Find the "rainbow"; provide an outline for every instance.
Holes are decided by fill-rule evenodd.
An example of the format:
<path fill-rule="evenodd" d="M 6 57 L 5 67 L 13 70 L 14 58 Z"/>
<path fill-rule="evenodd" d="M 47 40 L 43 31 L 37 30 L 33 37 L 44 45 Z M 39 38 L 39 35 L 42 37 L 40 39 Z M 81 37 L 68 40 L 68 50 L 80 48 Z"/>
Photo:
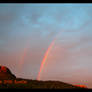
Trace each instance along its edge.
<path fill-rule="evenodd" d="M 40 70 L 37 77 L 37 80 L 41 80 L 40 79 L 41 74 L 46 62 L 48 56 L 55 43 L 55 38 L 51 43 L 47 50 L 41 63 Z"/>
<path fill-rule="evenodd" d="M 26 48 L 24 48 L 23 53 L 20 58 L 19 63 L 19 69 L 21 72 L 22 67 L 24 63 L 25 58 L 29 49 L 28 46 L 29 48 L 29 41 L 26 46 Z"/>
<path fill-rule="evenodd" d="M 54 39 L 51 43 L 46 51 L 43 59 L 40 66 L 40 69 L 37 76 L 37 80 L 40 80 L 41 74 L 45 65 L 47 58 L 50 52 L 54 45 L 56 40 L 57 40 L 57 36 L 58 38 L 59 36 L 62 31 L 58 32 L 58 33 Z"/>
<path fill-rule="evenodd" d="M 40 80 L 41 74 L 45 65 L 47 58 L 50 52 L 54 45 L 57 38 L 60 34 L 62 32 L 59 32 L 51 43 L 46 51 L 43 59 L 40 66 L 40 69 L 37 76 L 37 80 Z M 24 60 L 27 54 L 29 48 L 27 47 L 30 46 L 29 43 L 30 42 L 29 40 L 26 48 L 24 48 L 24 51 L 20 59 L 19 64 L 19 71 L 21 69 L 24 63 Z"/>
<path fill-rule="evenodd" d="M 55 39 L 56 40 L 55 38 L 51 43 L 47 50 L 46 51 L 46 52 L 43 59 L 41 63 L 40 69 L 37 77 L 37 80 L 40 80 L 40 76 L 44 67 L 48 56 L 55 43 Z M 28 47 L 29 45 L 28 43 L 26 48 L 24 48 L 23 54 L 21 56 L 19 63 L 19 70 L 21 70 L 24 63 L 24 61 L 28 51 Z"/>

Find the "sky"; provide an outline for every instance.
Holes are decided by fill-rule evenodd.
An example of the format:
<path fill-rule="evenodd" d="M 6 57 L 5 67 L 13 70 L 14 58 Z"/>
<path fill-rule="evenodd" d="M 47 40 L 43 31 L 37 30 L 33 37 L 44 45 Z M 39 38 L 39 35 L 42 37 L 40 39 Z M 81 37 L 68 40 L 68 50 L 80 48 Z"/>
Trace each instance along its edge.
<path fill-rule="evenodd" d="M 90 88 L 92 88 L 92 50 L 92 30 L 91 32 L 92 26 L 92 4 L 71 4 L 73 3 L 65 4 L 33 4 L 29 3 L 31 4 L 0 4 L 0 64 L 8 67 L 12 72 L 14 74 L 18 77 L 32 79 L 36 79 L 39 71 L 40 70 L 40 66 L 46 52 L 52 41 L 56 38 L 55 43 L 48 56 L 41 75 L 41 80 L 55 80 L 62 81 L 67 83 L 76 84 L 81 84 L 85 85 Z"/>

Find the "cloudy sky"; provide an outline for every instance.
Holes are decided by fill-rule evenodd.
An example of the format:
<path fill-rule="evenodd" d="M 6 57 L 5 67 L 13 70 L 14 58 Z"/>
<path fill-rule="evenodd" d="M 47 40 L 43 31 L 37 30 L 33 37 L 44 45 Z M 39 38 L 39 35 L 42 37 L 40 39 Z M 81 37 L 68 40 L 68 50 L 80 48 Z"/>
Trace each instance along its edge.
<path fill-rule="evenodd" d="M 55 43 L 55 44 L 49 54 L 44 67 L 43 71 L 41 75 L 41 80 L 57 80 L 69 83 L 76 84 L 82 84 L 92 88 L 92 36 L 92 4 L 0 4 L 0 64 L 9 67 L 14 74 L 18 77 L 26 78 L 31 79 L 36 79 L 40 68 L 41 63 L 44 57 L 44 55 L 54 38 L 57 37 Z"/>

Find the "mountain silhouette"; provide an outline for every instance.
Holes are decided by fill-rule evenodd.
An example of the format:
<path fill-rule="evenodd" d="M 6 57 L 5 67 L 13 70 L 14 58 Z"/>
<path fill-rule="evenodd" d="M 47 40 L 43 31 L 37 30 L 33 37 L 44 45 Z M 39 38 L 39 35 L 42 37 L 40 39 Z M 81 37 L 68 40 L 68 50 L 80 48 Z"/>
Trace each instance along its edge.
<path fill-rule="evenodd" d="M 15 79 L 16 77 L 16 76 L 12 74 L 10 70 L 6 67 L 4 66 L 0 66 L 0 80 L 2 80 L 9 79 L 7 80 L 11 79 Z"/>
<path fill-rule="evenodd" d="M 71 84 L 66 83 L 58 81 L 41 81 L 29 79 L 18 78 L 17 79 L 15 75 L 13 75 L 9 69 L 10 68 L 8 68 L 4 66 L 0 66 L 0 89 L 5 88 L 13 88 L 17 89 L 15 88 L 19 89 L 17 88 L 21 89 L 19 88 L 26 89 L 30 89 L 28 88 L 33 89 L 86 89 L 78 86 L 75 86 Z M 3 80 L 8 80 L 6 84 L 6 81 Z"/>

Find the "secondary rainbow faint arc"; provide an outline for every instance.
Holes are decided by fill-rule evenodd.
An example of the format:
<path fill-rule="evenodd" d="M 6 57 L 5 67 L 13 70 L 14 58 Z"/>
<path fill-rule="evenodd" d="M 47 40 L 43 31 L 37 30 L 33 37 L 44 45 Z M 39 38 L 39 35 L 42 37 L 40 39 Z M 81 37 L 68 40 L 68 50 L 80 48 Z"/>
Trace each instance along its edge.
<path fill-rule="evenodd" d="M 22 67 L 25 59 L 25 57 L 27 54 L 27 52 L 28 48 L 24 48 L 24 50 L 23 54 L 20 59 L 19 64 L 19 69 L 21 70 Z"/>
<path fill-rule="evenodd" d="M 24 49 L 23 54 L 22 54 L 20 59 L 19 62 L 19 69 L 21 72 L 22 67 L 24 63 L 24 61 L 29 49 L 29 45 L 30 43 L 29 42 L 31 41 L 28 41 L 26 47 Z"/>
<path fill-rule="evenodd" d="M 55 39 L 56 40 L 55 38 L 51 43 L 46 51 L 46 52 L 43 59 L 41 63 L 40 70 L 37 77 L 37 80 L 40 80 L 40 77 L 44 67 L 48 56 L 55 43 Z"/>

